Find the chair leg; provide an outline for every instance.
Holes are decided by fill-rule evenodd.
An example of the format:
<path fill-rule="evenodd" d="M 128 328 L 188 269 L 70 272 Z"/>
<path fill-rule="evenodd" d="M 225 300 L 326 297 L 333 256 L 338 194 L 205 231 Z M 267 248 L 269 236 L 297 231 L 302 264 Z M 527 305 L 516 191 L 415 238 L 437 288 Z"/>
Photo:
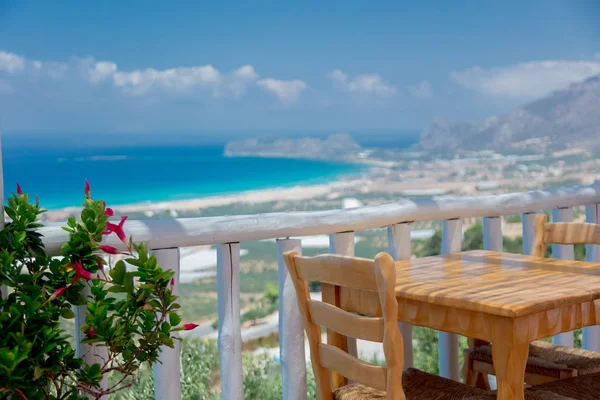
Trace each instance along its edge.
<path fill-rule="evenodd" d="M 465 349 L 463 356 L 463 366 L 462 368 L 463 382 L 468 385 L 474 387 L 475 383 L 475 377 L 473 369 L 473 363 L 470 357 L 469 349 Z"/>
<path fill-rule="evenodd" d="M 469 349 L 466 349 L 464 353 L 464 358 L 462 371 L 463 377 L 463 381 L 469 386 L 478 388 L 486 390 L 490 390 L 489 380 L 487 373 L 482 372 L 474 370 L 473 360 L 471 360 L 470 355 Z"/>
<path fill-rule="evenodd" d="M 490 387 L 488 375 L 484 373 L 476 371 L 474 373 L 475 375 L 475 379 L 474 377 L 475 383 L 475 387 L 486 390 L 490 390 Z"/>

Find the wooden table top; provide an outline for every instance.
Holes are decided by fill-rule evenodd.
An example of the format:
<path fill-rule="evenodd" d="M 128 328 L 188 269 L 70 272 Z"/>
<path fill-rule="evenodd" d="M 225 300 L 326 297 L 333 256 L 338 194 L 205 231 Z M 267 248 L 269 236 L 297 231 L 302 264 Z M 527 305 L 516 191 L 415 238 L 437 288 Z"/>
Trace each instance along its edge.
<path fill-rule="evenodd" d="M 396 296 L 429 303 L 516 318 L 533 313 L 554 309 L 562 305 L 574 304 L 600 299 L 600 264 L 565 260 L 539 258 L 513 254 L 477 250 L 396 262 Z"/>

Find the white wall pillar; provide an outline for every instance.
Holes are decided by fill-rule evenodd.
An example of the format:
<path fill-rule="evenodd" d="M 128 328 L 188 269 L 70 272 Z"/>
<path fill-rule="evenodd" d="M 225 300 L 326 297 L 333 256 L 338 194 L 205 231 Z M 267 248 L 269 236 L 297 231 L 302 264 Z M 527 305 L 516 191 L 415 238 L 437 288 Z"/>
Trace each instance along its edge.
<path fill-rule="evenodd" d="M 179 340 L 174 340 L 174 349 L 164 346 L 159 357 L 159 362 L 153 364 L 155 395 L 156 400 L 181 400 L 180 371 L 180 345 Z M 154 251 L 158 264 L 161 265 L 162 269 L 176 271 L 173 278 L 174 284 L 172 292 L 175 296 L 179 296 L 180 262 L 180 253 L 179 248 L 168 248 Z M 180 333 L 176 332 L 172 336 L 178 337 Z"/>
<path fill-rule="evenodd" d="M 239 243 L 218 244 L 217 253 L 217 281 L 218 303 L 218 345 L 220 360 L 222 399 L 227 400 L 240 400 L 244 399 L 243 388 L 242 357 L 242 348 L 240 314 L 240 247 Z"/>
<path fill-rule="evenodd" d="M 503 251 L 502 217 L 483 217 L 483 233 L 484 249 L 487 250 L 499 252 Z"/>
<path fill-rule="evenodd" d="M 458 337 L 455 333 L 439 332 L 438 335 L 440 376 L 459 381 L 459 362 Z M 442 254 L 447 254 L 460 251 L 461 247 L 463 234 L 462 229 L 462 221 L 459 219 L 453 219 L 443 221 L 442 242 Z"/>
<path fill-rule="evenodd" d="M 534 239 L 535 235 L 534 230 L 534 224 L 535 218 L 537 214 L 533 212 L 528 213 L 522 213 L 522 228 L 523 250 L 523 255 L 531 255 L 532 253 Z"/>
<path fill-rule="evenodd" d="M 280 363 L 282 374 L 283 400 L 307 400 L 306 378 L 305 337 L 302 317 L 299 310 L 296 291 L 283 258 L 283 252 L 294 251 L 301 255 L 301 239 L 277 239 L 279 291 L 279 319 Z"/>

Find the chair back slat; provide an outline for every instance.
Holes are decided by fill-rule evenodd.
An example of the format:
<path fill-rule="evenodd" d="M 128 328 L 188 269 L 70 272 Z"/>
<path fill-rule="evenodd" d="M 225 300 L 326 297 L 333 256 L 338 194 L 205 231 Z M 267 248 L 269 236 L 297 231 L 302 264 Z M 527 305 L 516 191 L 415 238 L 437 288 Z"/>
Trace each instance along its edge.
<path fill-rule="evenodd" d="M 376 342 L 383 342 L 384 330 L 384 323 L 383 318 L 374 318 L 364 317 L 349 313 L 331 305 L 320 301 L 309 300 L 309 306 L 310 316 L 313 323 L 323 326 L 345 336 L 365 340 Z"/>
<path fill-rule="evenodd" d="M 360 290 L 377 291 L 377 287 L 375 277 L 373 270 L 374 265 L 373 260 L 335 255 L 321 255 L 314 257 L 297 257 L 295 262 L 299 277 L 304 280 L 309 282 L 313 281 Z"/>
<path fill-rule="evenodd" d="M 394 291 L 396 275 L 394 260 L 387 253 L 381 253 L 373 260 L 335 255 L 326 255 L 314 257 L 302 257 L 293 252 L 286 252 L 284 259 L 297 292 L 298 304 L 303 317 L 310 347 L 312 365 L 317 385 L 318 399 L 329 400 L 333 398 L 332 389 L 337 388 L 334 378 L 341 376 L 379 390 L 387 390 L 387 399 L 404 400 L 405 396 L 402 387 L 403 357 L 403 346 L 402 337 L 397 324 L 398 306 Z M 383 318 L 378 318 L 355 315 L 334 305 L 310 299 L 307 282 L 316 282 L 330 285 L 336 290 L 342 288 L 378 292 Z M 353 337 L 382 343 L 386 360 L 386 367 L 369 364 L 347 353 L 345 346 L 336 343 L 322 344 L 321 339 L 321 326 L 344 337 Z"/>
<path fill-rule="evenodd" d="M 600 225 L 587 223 L 562 222 L 556 223 L 548 223 L 548 218 L 546 214 L 541 214 L 536 216 L 534 224 L 535 235 L 532 255 L 539 257 L 544 257 L 547 244 L 569 245 L 580 244 L 593 244 L 600 245 Z"/>
<path fill-rule="evenodd" d="M 387 370 L 385 367 L 373 365 L 362 361 L 335 347 L 320 343 L 318 349 L 322 365 L 327 368 L 338 372 L 349 379 L 382 391 L 386 390 L 387 386 Z"/>

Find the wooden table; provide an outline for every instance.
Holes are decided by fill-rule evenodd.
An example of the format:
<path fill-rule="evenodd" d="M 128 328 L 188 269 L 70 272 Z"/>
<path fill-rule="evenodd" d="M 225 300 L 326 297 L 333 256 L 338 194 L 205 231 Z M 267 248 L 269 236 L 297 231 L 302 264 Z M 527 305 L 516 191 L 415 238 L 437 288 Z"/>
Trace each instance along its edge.
<path fill-rule="evenodd" d="M 470 251 L 440 256 L 397 262 L 396 296 L 399 303 L 398 320 L 404 322 L 492 342 L 493 361 L 497 375 L 498 399 L 524 399 L 523 385 L 529 342 L 587 326 L 600 324 L 600 264 L 541 258 L 485 251 Z M 350 290 L 341 288 L 335 300 L 343 309 L 368 315 L 381 315 L 377 293 Z"/>

